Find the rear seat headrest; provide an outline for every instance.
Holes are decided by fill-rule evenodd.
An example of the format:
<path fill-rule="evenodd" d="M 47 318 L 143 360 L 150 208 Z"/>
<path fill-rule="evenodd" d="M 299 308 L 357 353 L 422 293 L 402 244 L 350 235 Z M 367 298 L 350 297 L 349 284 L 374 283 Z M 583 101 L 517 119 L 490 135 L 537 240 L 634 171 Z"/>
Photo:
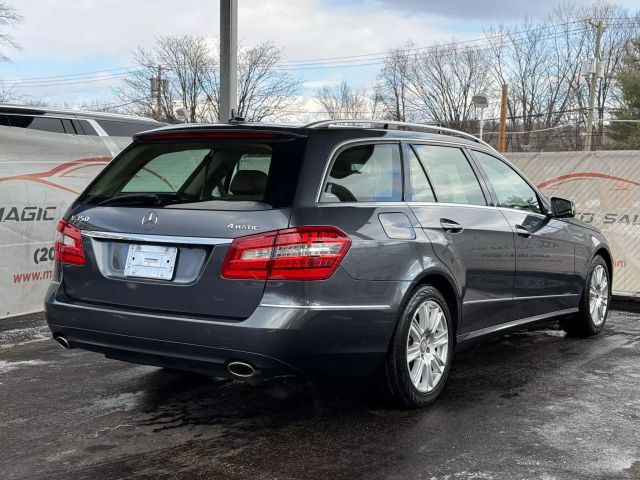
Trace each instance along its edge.
<path fill-rule="evenodd" d="M 236 195 L 249 195 L 262 197 L 265 193 L 267 181 L 267 176 L 264 172 L 257 170 L 239 170 L 233 178 L 230 185 L 230 191 Z"/>

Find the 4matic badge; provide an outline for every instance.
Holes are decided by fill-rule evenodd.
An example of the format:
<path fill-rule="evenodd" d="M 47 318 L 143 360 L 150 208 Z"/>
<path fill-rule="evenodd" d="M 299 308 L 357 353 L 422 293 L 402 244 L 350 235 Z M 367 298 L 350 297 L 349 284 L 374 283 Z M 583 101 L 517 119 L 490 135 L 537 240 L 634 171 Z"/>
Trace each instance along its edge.
<path fill-rule="evenodd" d="M 258 230 L 259 227 L 257 225 L 241 224 L 237 224 L 231 223 L 227 225 L 227 228 L 231 229 L 244 230 L 248 230 L 253 231 Z"/>

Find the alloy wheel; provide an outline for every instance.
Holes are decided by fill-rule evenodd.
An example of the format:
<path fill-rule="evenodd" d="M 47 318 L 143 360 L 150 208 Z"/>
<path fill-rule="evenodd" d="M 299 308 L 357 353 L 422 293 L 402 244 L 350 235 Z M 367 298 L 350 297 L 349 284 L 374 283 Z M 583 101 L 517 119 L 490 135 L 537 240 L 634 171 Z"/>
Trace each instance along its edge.
<path fill-rule="evenodd" d="M 427 393 L 436 388 L 443 376 L 448 359 L 449 339 L 449 334 L 446 317 L 442 308 L 436 301 L 426 300 L 418 306 L 412 319 L 407 337 L 406 354 L 407 367 L 411 381 L 415 388 L 422 393 Z"/>
<path fill-rule="evenodd" d="M 596 326 L 600 326 L 604 321 L 606 316 L 609 299 L 609 290 L 607 273 L 605 269 L 602 265 L 597 265 L 592 272 L 589 288 L 589 307 L 591 319 Z"/>

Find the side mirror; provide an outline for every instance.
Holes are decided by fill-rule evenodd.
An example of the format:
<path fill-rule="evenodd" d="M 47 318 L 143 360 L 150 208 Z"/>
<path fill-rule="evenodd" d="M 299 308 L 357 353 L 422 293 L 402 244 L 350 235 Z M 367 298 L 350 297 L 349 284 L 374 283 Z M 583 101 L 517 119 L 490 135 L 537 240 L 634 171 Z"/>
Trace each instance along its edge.
<path fill-rule="evenodd" d="M 550 199 L 553 212 L 553 216 L 557 218 L 570 218 L 575 216 L 575 208 L 573 202 L 569 200 L 557 197 L 553 197 Z"/>

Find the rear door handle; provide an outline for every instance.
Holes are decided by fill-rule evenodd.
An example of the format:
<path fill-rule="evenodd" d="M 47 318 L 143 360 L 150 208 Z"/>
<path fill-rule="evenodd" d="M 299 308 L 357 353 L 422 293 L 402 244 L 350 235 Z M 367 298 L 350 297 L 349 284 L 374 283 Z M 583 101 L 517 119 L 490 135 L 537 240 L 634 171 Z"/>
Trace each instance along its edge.
<path fill-rule="evenodd" d="M 458 223 L 449 219 L 441 218 L 440 221 L 441 227 L 442 227 L 444 231 L 451 233 L 459 233 L 463 231 L 463 227 Z"/>
<path fill-rule="evenodd" d="M 516 233 L 520 236 L 527 238 L 530 238 L 531 236 L 531 232 L 527 229 L 524 227 L 520 225 L 516 225 L 515 228 Z"/>

